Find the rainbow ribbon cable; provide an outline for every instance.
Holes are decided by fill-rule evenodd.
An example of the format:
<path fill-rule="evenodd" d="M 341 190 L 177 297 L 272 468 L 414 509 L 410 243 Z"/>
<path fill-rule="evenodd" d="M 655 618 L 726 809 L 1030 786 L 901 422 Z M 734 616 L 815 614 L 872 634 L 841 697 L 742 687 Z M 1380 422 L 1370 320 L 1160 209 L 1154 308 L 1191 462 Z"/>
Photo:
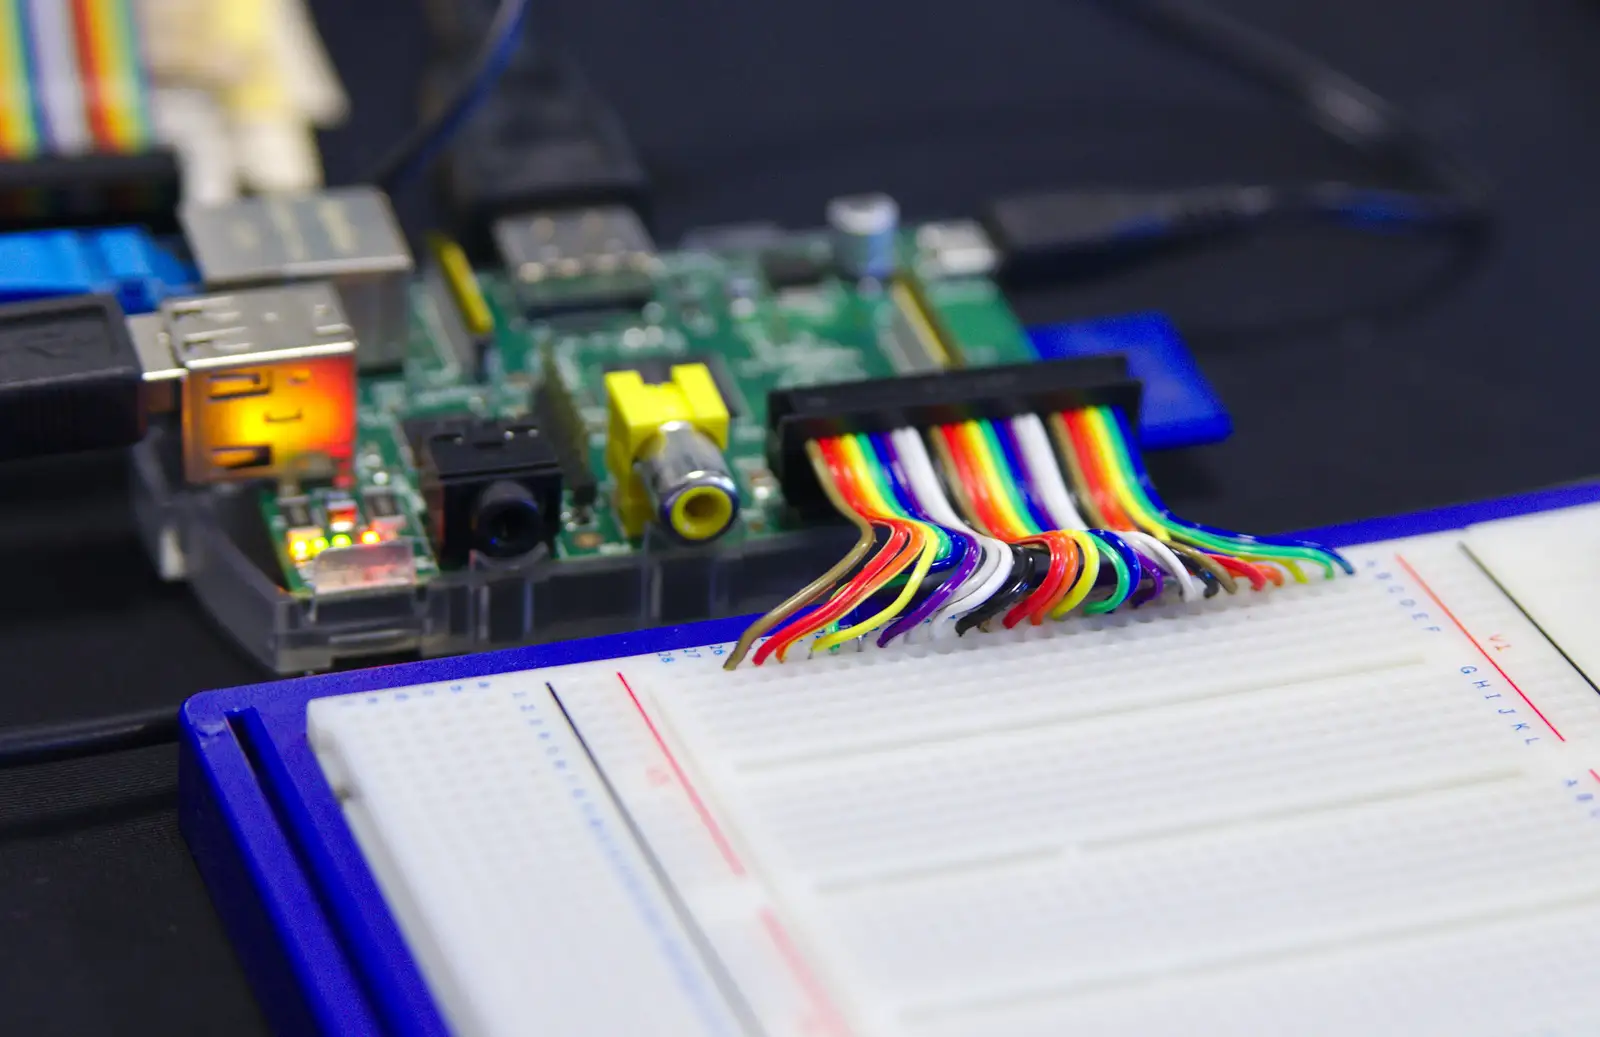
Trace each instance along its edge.
<path fill-rule="evenodd" d="M 153 142 L 149 105 L 149 86 L 131 0 L 0 0 L 0 159 L 25 160 L 46 154 L 129 153 L 148 149 Z"/>
<path fill-rule="evenodd" d="M 955 637 L 979 629 L 1063 619 L 1076 612 L 1095 616 L 1168 598 L 1195 603 L 1217 595 L 1351 573 L 1350 564 L 1333 550 L 1295 539 L 1247 536 L 1178 519 L 1166 508 L 1152 485 L 1124 414 L 1112 407 L 1090 407 L 1069 413 L 966 422 L 929 429 L 840 436 L 806 444 L 812 467 L 830 503 L 858 530 L 858 542 L 845 558 L 748 629 L 724 665 L 731 670 L 753 651 L 758 665 L 812 637 L 811 652 L 829 651 L 876 633 L 879 647 L 901 636 Z"/>

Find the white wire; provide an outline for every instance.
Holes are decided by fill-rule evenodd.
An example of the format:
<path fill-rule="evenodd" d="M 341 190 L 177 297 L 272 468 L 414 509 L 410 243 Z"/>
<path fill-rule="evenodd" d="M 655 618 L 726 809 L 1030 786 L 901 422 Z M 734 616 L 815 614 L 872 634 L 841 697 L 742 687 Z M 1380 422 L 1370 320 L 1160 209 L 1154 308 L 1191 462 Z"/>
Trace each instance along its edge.
<path fill-rule="evenodd" d="M 943 620 L 956 618 L 980 606 L 995 594 L 1008 578 L 1012 567 L 1012 550 L 999 540 L 977 533 L 961 519 L 946 497 L 920 435 L 915 430 L 902 428 L 890 434 L 918 501 L 933 520 L 945 526 L 976 537 L 984 555 L 979 567 L 931 618 L 935 636 L 954 635 L 953 624 L 945 627 Z"/>
<path fill-rule="evenodd" d="M 931 518 L 945 526 L 976 537 L 983 557 L 980 565 L 932 618 L 935 632 L 941 633 L 939 621 L 976 608 L 993 595 L 1009 575 L 1012 564 L 1012 552 L 1000 541 L 978 534 L 961 519 L 945 495 L 920 436 L 912 429 L 900 429 L 891 434 L 915 495 Z M 972 598 L 978 599 L 967 605 Z"/>
<path fill-rule="evenodd" d="M 1052 518 L 1064 529 L 1083 529 L 1086 525 L 1071 499 L 1041 419 L 1037 415 L 1029 414 L 1013 418 L 1013 430 L 1024 453 L 1028 468 Z M 1203 590 L 1174 553 L 1154 536 L 1139 530 L 1123 530 L 1117 534 L 1141 546 L 1177 582 L 1182 601 L 1194 601 L 1203 595 Z"/>
<path fill-rule="evenodd" d="M 1087 529 L 1087 525 L 1075 505 L 1062 477 L 1060 465 L 1053 451 L 1042 421 L 1037 414 L 1027 414 L 1012 418 L 1012 427 L 1023 453 L 1027 467 L 1043 499 L 1044 506 L 1058 529 L 1071 530 Z"/>
<path fill-rule="evenodd" d="M 1203 589 L 1169 547 L 1154 536 L 1141 530 L 1123 530 L 1117 534 L 1130 541 L 1137 547 L 1141 547 L 1178 583 L 1181 599 L 1186 602 L 1198 600 L 1203 596 Z"/>

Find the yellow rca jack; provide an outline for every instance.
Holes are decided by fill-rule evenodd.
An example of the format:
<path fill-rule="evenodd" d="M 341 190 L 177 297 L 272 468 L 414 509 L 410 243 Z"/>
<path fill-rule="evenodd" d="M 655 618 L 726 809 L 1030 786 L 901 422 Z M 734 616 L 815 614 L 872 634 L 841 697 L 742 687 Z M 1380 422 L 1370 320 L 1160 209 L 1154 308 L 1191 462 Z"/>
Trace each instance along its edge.
<path fill-rule="evenodd" d="M 703 363 L 673 366 L 669 382 L 649 385 L 637 370 L 612 371 L 605 378 L 610 416 L 606 460 L 615 484 L 617 513 L 627 536 L 641 536 L 652 520 L 684 542 L 705 542 L 721 536 L 734 524 L 740 505 L 737 487 L 724 455 L 728 439 L 729 414 L 714 379 Z"/>

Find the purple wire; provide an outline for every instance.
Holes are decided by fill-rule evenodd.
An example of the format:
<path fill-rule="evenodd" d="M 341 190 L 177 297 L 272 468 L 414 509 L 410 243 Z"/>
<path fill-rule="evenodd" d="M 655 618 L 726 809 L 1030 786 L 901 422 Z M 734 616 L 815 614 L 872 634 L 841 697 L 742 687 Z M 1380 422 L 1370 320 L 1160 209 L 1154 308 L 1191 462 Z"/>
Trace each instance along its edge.
<path fill-rule="evenodd" d="M 982 547 L 976 539 L 956 530 L 946 528 L 947 534 L 966 543 L 966 548 L 954 571 L 919 605 L 910 613 L 895 621 L 880 634 L 876 644 L 883 648 L 894 638 L 913 629 L 951 598 L 959 587 L 975 572 L 982 559 Z M 875 440 L 875 445 L 883 447 L 888 455 L 889 463 L 887 467 L 890 475 L 905 491 L 905 498 L 918 504 L 914 514 L 924 521 L 930 521 L 909 479 L 905 477 L 903 467 L 891 437 L 884 436 Z"/>
<path fill-rule="evenodd" d="M 950 599 L 956 591 L 978 569 L 982 556 L 982 548 L 975 545 L 964 556 L 954 572 L 919 605 L 909 614 L 895 621 L 879 636 L 878 645 L 883 648 L 895 637 L 916 627 Z"/>
<path fill-rule="evenodd" d="M 1136 592 L 1131 598 L 1130 607 L 1136 608 L 1160 597 L 1164 589 L 1165 577 L 1162 570 L 1156 561 L 1143 553 L 1134 550 L 1140 561 L 1143 572 L 1151 577 L 1151 588 L 1148 592 L 1141 594 Z"/>

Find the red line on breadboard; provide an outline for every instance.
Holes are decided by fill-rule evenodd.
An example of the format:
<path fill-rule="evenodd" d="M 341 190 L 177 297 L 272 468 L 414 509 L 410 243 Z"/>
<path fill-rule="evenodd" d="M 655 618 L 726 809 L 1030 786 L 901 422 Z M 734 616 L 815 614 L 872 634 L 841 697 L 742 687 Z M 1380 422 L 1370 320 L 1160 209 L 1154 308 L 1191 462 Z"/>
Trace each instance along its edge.
<path fill-rule="evenodd" d="M 770 909 L 762 908 L 761 915 L 763 926 L 785 961 L 799 981 L 817 1014 L 817 1021 L 823 1026 L 826 1033 L 849 1037 L 851 1030 L 829 996 L 826 989 L 814 973 L 778 918 Z"/>
<path fill-rule="evenodd" d="M 1395 559 L 1411 578 L 1445 614 L 1457 628 L 1473 645 L 1483 657 L 1560 741 L 1567 741 L 1561 733 L 1483 647 L 1453 612 L 1443 602 L 1438 595 L 1403 556 L 1396 554 Z M 1600 780 L 1600 775 L 1595 776 Z"/>
<path fill-rule="evenodd" d="M 674 773 L 679 784 L 719 852 L 730 869 L 737 876 L 744 876 L 746 872 L 742 862 L 713 815 L 680 765 L 647 712 L 622 673 L 617 671 L 617 676 L 658 747 Z"/>
<path fill-rule="evenodd" d="M 1598 772 L 1592 768 L 1589 770 L 1589 774 L 1594 777 L 1597 782 L 1600 782 L 1600 772 Z"/>

